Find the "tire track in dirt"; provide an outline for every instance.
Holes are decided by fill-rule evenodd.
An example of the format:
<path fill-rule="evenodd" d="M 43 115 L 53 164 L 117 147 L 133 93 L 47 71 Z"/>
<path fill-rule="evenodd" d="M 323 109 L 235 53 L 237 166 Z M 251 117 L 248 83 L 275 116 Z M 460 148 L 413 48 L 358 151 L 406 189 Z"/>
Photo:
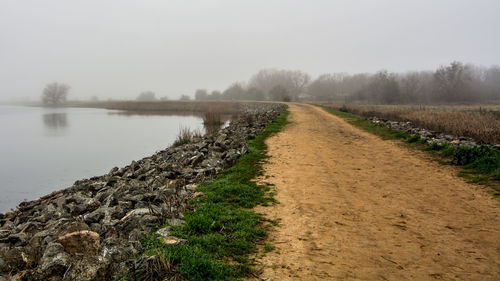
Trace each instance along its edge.
<path fill-rule="evenodd" d="M 270 161 L 264 165 L 266 181 L 276 185 L 278 205 L 257 209 L 271 218 L 281 218 L 280 225 L 271 234 L 271 241 L 277 248 L 259 260 L 263 271 L 260 278 L 270 280 L 500 280 L 500 203 L 480 187 L 468 184 L 455 176 L 456 170 L 425 159 L 420 153 L 403 148 L 390 141 L 384 141 L 375 136 L 355 128 L 344 121 L 314 106 L 302 104 L 290 104 L 290 124 L 282 132 L 268 139 Z"/>

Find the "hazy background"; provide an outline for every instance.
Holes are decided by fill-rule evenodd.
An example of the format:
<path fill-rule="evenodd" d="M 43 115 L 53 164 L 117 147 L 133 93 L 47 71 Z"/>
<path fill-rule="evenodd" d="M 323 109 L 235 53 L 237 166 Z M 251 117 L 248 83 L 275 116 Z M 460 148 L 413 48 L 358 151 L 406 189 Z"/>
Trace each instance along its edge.
<path fill-rule="evenodd" d="M 36 1 L 0 1 L 0 100 L 28 98 L 38 100 L 44 85 L 56 81 L 72 86 L 69 98 L 87 99 L 94 95 L 104 98 L 123 98 L 134 99 L 140 91 L 152 90 L 159 96 L 177 98 L 182 94 L 193 95 L 196 88 L 223 89 L 232 82 L 245 80 L 261 68 L 299 69 L 309 73 L 314 77 L 322 73 L 345 72 L 374 72 L 380 69 L 399 72 L 432 69 L 455 60 L 487 66 L 500 63 L 500 1 L 492 0 L 456 1 L 419 0 L 415 1 L 390 0 L 366 1 L 234 1 L 107 1 L 103 0 L 71 1 L 54 0 Z"/>

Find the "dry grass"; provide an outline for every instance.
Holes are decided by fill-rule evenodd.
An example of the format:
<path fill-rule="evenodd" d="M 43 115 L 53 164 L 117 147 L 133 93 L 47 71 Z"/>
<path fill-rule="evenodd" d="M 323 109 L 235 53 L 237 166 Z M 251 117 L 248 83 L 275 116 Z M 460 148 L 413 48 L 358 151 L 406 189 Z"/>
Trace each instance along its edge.
<path fill-rule="evenodd" d="M 203 117 L 203 124 L 206 126 L 219 126 L 225 123 L 222 120 L 221 112 L 213 111 L 208 111 L 207 113 L 206 111 Z"/>
<path fill-rule="evenodd" d="M 206 134 L 211 135 L 212 135 L 216 134 L 224 123 L 221 112 L 213 111 L 209 111 L 204 113 L 203 118 L 203 124 L 205 128 Z"/>
<path fill-rule="evenodd" d="M 231 114 L 238 113 L 241 109 L 240 103 L 236 102 L 186 102 L 176 101 L 154 102 L 123 101 L 104 101 L 102 102 L 72 102 L 67 104 L 66 106 L 76 107 L 103 108 L 113 110 L 121 110 L 141 112 L 141 111 L 162 113 L 160 112 L 181 113 L 193 113 L 218 112 L 221 114 Z"/>
<path fill-rule="evenodd" d="M 203 135 L 200 130 L 191 130 L 190 128 L 186 127 L 180 127 L 179 132 L 179 134 L 173 144 L 174 148 L 175 147 L 189 143 L 195 139 L 199 139 L 203 137 Z"/>
<path fill-rule="evenodd" d="M 470 137 L 478 141 L 495 144 L 500 144 L 500 108 L 497 106 L 428 106 L 424 107 L 416 106 L 385 106 L 355 105 L 323 104 L 321 105 L 337 109 L 344 107 L 343 110 L 365 117 L 377 117 L 382 119 L 398 121 L 408 121 L 419 127 L 452 135 Z"/>

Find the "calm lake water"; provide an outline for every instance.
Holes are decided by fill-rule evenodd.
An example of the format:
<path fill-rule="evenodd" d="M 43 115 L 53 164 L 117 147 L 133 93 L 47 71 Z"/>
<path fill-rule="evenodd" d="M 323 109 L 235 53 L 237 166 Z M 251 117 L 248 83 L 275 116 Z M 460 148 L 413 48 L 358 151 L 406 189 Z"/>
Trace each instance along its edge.
<path fill-rule="evenodd" d="M 135 115 L 123 115 L 116 111 L 101 109 L 73 108 L 46 108 L 11 106 L 0 106 L 0 213 L 14 208 L 23 200 L 32 200 L 56 190 L 71 186 L 76 180 L 104 174 L 116 166 L 121 167 L 129 164 L 133 160 L 137 160 L 150 155 L 171 145 L 177 136 L 180 126 L 203 130 L 202 118 L 187 116 Z"/>

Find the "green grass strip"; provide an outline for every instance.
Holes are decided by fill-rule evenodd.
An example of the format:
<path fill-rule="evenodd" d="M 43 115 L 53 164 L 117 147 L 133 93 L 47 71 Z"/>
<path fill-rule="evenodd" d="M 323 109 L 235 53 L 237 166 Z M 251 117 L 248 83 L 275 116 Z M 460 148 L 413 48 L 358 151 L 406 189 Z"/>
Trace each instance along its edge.
<path fill-rule="evenodd" d="M 213 181 L 200 185 L 197 190 L 203 192 L 206 196 L 190 201 L 192 205 L 196 206 L 195 210 L 186 212 L 184 218 L 185 224 L 173 228 L 172 235 L 188 240 L 186 244 L 174 246 L 163 245 L 153 234 L 143 241 L 144 251 L 143 255 L 149 256 L 156 255 L 163 257 L 165 261 L 176 266 L 177 270 L 185 280 L 236 280 L 249 275 L 252 271 L 249 254 L 256 251 L 256 244 L 264 239 L 267 234 L 263 224 L 264 220 L 263 216 L 250 209 L 258 205 L 265 205 L 274 201 L 268 186 L 257 184 L 251 180 L 262 174 L 261 164 L 267 159 L 265 139 L 278 132 L 287 124 L 288 111 L 284 111 L 278 118 L 266 126 L 265 130 L 253 139 L 248 141 L 250 152 L 239 159 L 236 165 L 224 171 Z"/>
<path fill-rule="evenodd" d="M 383 139 L 399 139 L 403 140 L 408 144 L 414 147 L 419 148 L 427 152 L 437 154 L 442 157 L 449 160 L 439 162 L 445 164 L 451 164 L 461 166 L 464 170 L 459 173 L 458 176 L 465 178 L 467 182 L 485 185 L 492 187 L 496 196 L 500 195 L 500 187 L 497 183 L 493 185 L 492 181 L 500 181 L 500 151 L 485 147 L 473 147 L 461 146 L 455 147 L 448 144 L 439 144 L 435 143 L 429 144 L 422 138 L 418 135 L 413 135 L 403 132 L 396 131 L 389 128 L 382 124 L 376 124 L 360 116 L 326 107 L 322 107 L 325 111 L 342 118 L 350 124 L 381 137 Z"/>

